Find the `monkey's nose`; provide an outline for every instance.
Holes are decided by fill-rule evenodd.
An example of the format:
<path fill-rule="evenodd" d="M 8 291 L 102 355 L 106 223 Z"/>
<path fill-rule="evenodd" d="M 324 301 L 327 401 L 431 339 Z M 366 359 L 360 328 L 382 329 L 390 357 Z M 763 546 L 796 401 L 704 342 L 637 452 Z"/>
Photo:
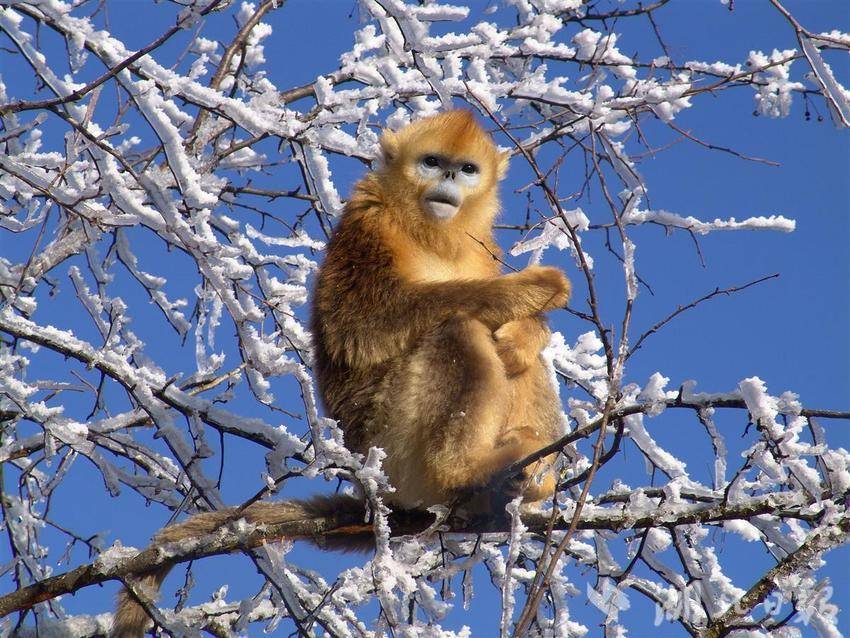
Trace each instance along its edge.
<path fill-rule="evenodd" d="M 446 171 L 445 176 L 446 179 L 451 179 L 453 180 L 455 176 L 455 172 L 453 171 Z"/>

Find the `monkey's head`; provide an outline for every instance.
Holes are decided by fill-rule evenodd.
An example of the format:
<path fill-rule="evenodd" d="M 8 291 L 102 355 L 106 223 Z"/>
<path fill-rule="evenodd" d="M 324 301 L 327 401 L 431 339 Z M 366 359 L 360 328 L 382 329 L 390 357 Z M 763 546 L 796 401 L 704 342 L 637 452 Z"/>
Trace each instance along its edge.
<path fill-rule="evenodd" d="M 471 113 L 466 110 L 453 110 L 416 121 L 396 132 L 385 131 L 381 141 L 385 166 L 383 171 L 389 179 L 384 181 L 395 186 L 393 196 L 405 199 L 410 208 L 420 211 L 425 219 L 439 224 L 465 214 L 478 215 L 493 215 L 498 207 L 496 183 L 503 177 L 507 167 L 508 155 L 498 151 L 490 136 L 480 127 Z"/>

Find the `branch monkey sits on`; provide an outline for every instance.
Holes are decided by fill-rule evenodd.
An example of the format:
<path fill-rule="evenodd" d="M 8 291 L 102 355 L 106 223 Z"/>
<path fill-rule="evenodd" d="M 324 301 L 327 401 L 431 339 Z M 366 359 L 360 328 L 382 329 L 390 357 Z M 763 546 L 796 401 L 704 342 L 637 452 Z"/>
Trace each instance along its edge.
<path fill-rule="evenodd" d="M 413 509 L 447 502 L 489 481 L 497 471 L 556 440 L 561 434 L 560 405 L 539 354 L 549 338 L 543 312 L 566 305 L 570 290 L 568 279 L 556 268 L 533 266 L 508 275 L 500 275 L 492 225 L 499 208 L 497 187 L 508 161 L 467 110 L 456 110 L 419 120 L 396 132 L 386 131 L 382 139 L 383 166 L 358 182 L 329 244 L 313 298 L 314 368 L 326 410 L 341 423 L 348 448 L 362 453 L 379 446 L 387 452 L 383 467 L 396 491 L 385 496 L 395 506 Z M 238 516 L 255 525 L 307 519 L 337 507 L 351 507 L 357 500 L 341 496 L 302 502 L 258 502 L 247 507 L 202 513 L 159 531 L 154 544 L 204 536 Z M 122 591 L 112 631 L 113 638 L 140 638 L 151 620 L 131 593 Z M 551 495 L 556 485 L 551 460 L 530 467 L 523 495 L 532 502 Z M 138 578 L 141 585 L 157 590 L 171 566 L 165 566 Z"/>

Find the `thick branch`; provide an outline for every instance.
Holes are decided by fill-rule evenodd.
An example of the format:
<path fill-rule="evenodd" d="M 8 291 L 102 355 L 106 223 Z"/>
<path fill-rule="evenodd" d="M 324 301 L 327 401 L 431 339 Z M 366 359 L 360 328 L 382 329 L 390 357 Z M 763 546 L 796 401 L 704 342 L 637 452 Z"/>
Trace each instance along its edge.
<path fill-rule="evenodd" d="M 237 523 L 240 513 L 236 513 L 231 524 L 224 525 L 215 533 L 187 542 L 152 546 L 127 558 L 116 560 L 108 554 L 91 563 L 20 589 L 0 598 L 0 617 L 88 586 L 149 572 L 161 566 L 189 561 L 209 556 L 249 550 L 265 543 L 281 540 L 310 540 L 318 545 L 338 545 L 347 539 L 373 535 L 372 524 L 364 523 L 362 507 L 355 507 L 347 511 L 340 509 L 328 514 L 277 524 L 254 527 Z M 617 531 L 663 526 L 668 527 L 698 523 L 714 523 L 767 514 L 793 516 L 809 503 L 801 493 L 782 492 L 751 499 L 745 503 L 732 505 L 698 503 L 668 507 L 651 512 L 631 513 L 620 508 L 593 508 L 583 511 L 577 523 L 577 530 L 601 529 Z M 425 512 L 396 512 L 391 516 L 392 535 L 399 536 L 421 533 L 433 524 L 433 515 Z M 447 521 L 448 531 L 456 533 L 508 533 L 509 526 L 507 522 L 485 528 L 455 517 Z M 542 532 L 548 527 L 551 516 L 548 512 L 535 512 L 524 517 L 528 530 Z M 555 529 L 566 529 L 571 518 L 569 510 L 565 521 L 563 517 L 555 525 Z"/>

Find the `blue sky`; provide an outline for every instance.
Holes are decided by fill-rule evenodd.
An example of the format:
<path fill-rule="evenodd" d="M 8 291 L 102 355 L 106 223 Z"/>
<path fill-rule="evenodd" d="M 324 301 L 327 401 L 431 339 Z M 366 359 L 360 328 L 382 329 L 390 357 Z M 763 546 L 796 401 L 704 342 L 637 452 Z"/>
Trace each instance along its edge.
<path fill-rule="evenodd" d="M 657 370 L 671 379 L 670 388 L 694 378 L 700 391 L 730 391 L 743 377 L 760 376 L 773 394 L 794 390 L 807 407 L 850 409 L 850 259 L 850 156 L 847 132 L 832 127 L 822 101 L 816 104 L 825 121 L 803 119 L 804 102 L 797 98 L 789 118 L 776 120 L 753 116 L 753 90 L 740 87 L 714 96 L 702 96 L 676 119 L 677 125 L 714 144 L 781 163 L 780 168 L 745 161 L 683 141 L 640 163 L 653 206 L 704 219 L 776 214 L 797 219 L 797 230 L 790 234 L 763 232 L 716 233 L 699 239 L 706 266 L 701 265 L 689 236 L 649 226 L 635 231 L 638 270 L 655 294 L 641 290 L 633 322 L 636 335 L 677 306 L 714 289 L 737 285 L 778 272 L 780 277 L 728 298 L 718 298 L 685 315 L 653 337 L 628 366 L 627 380 L 642 384 Z M 658 25 L 675 60 L 743 62 L 751 49 L 792 48 L 796 45 L 791 27 L 764 1 L 737 0 L 731 13 L 718 0 L 675 1 L 656 14 Z M 269 75 L 280 89 L 297 86 L 336 68 L 339 54 L 349 49 L 358 23 L 354 0 L 292 0 L 268 18 L 275 34 L 265 42 Z M 168 511 L 146 506 L 136 494 L 108 497 L 95 470 L 81 460 L 76 463 L 52 509 L 54 517 L 70 527 L 91 533 L 105 530 L 106 545 L 117 539 L 139 547 L 168 519 Z M 112 32 L 133 49 L 146 44 L 173 22 L 174 5 L 124 0 L 108 3 Z M 704 478 L 712 461 L 707 441 L 693 415 L 668 413 L 646 423 L 656 437 L 686 461 L 694 474 Z M 161 320 L 129 280 L 116 283 L 134 313 L 134 326 L 156 360 L 168 360 L 175 370 L 188 369 L 194 359 L 191 338 L 182 350 L 174 339 L 158 336 Z M 196 564 L 194 602 L 204 600 L 224 582 L 230 583 L 229 599 L 252 594 L 258 581 L 252 565 L 241 557 L 220 557 Z M 238 502 L 258 490 L 263 453 L 239 441 L 227 439 L 223 493 L 228 502 Z M 595 258 L 604 314 L 617 322 L 623 298 L 621 269 L 604 249 L 604 234 L 588 234 L 583 241 Z M 471 610 L 455 609 L 446 626 L 471 625 L 475 636 L 490 636 L 497 625 L 497 592 L 479 570 Z M 850 30 L 850 12 L 843 1 L 799 0 L 785 4 L 810 31 Z M 770 565 L 763 547 L 716 535 L 722 561 L 739 586 L 746 587 L 758 568 Z M 167 253 L 162 246 L 140 237 L 148 264 L 157 263 L 157 273 L 169 279 L 170 294 L 189 297 L 197 279 L 180 256 Z M 638 486 L 650 483 L 636 449 L 626 446 L 622 458 L 603 469 L 594 486 L 600 491 L 616 477 Z M 95 336 L 81 311 L 49 302 L 43 290 L 37 321 L 75 330 L 89 340 Z M 360 557 L 324 553 L 297 546 L 290 559 L 318 570 L 331 580 L 341 568 L 362 562 Z M 652 609 L 635 594 L 625 620 L 635 626 L 631 636 L 684 636 L 675 624 L 652 629 Z M 522 221 L 525 199 L 512 191 L 528 181 L 528 172 L 516 158 L 503 188 L 504 222 Z M 96 613 L 109 609 L 116 587 L 111 584 L 62 600 L 70 613 Z M 647 22 L 627 29 L 618 44 L 624 53 L 639 52 L 642 58 L 662 55 Z M 850 604 L 849 549 L 828 554 L 828 569 L 835 588 L 834 602 Z M 716 418 L 732 449 L 744 449 L 752 440 L 742 438 L 747 417 L 729 411 Z M 358 162 L 341 160 L 333 167 L 337 186 L 344 194 L 365 169 Z M 8 66 L 9 56 L 3 56 L 0 71 L 17 98 L 30 96 L 31 80 Z M 563 312 L 551 318 L 570 343 L 588 327 Z M 43 354 L 33 359 L 46 376 L 61 376 L 74 364 Z M 829 443 L 850 449 L 850 423 L 825 422 Z M 658 123 L 641 124 L 654 147 L 664 147 L 678 136 Z M 2 234 L 0 249 L 7 258 L 26 259 L 33 237 L 12 243 Z M 299 408 L 300 400 L 291 381 L 279 380 L 274 389 L 283 407 Z M 609 213 L 599 195 L 581 205 L 592 221 L 607 221 Z M 576 161 L 565 166 L 563 191 L 573 192 L 584 175 Z M 214 16 L 209 31 L 224 38 L 234 30 L 229 16 Z M 567 254 L 548 252 L 544 260 L 562 266 L 574 280 L 578 275 Z M 845 56 L 828 58 L 846 87 L 850 82 L 850 63 Z M 237 392 L 233 410 L 249 417 L 258 410 L 246 394 Z M 89 400 L 72 397 L 66 407 L 73 416 L 84 419 L 91 406 Z M 583 595 L 574 600 L 573 615 L 595 628 Z M 279 497 L 315 492 L 316 484 L 303 482 Z M 502 230 L 498 240 L 506 249 L 519 235 Z M 172 577 L 170 592 L 183 580 L 182 568 Z M 74 293 L 66 281 L 61 295 L 72 301 Z M 285 425 L 300 433 L 304 425 L 292 420 Z M 84 552 L 74 552 L 74 565 L 86 560 Z M 51 548 L 58 557 L 62 547 L 57 537 Z M 179 51 L 186 43 L 176 40 L 168 46 Z M 3 579 L 0 590 L 8 590 L 11 581 Z M 162 603 L 174 603 L 169 591 Z M 219 336 L 227 341 L 228 327 Z"/>

